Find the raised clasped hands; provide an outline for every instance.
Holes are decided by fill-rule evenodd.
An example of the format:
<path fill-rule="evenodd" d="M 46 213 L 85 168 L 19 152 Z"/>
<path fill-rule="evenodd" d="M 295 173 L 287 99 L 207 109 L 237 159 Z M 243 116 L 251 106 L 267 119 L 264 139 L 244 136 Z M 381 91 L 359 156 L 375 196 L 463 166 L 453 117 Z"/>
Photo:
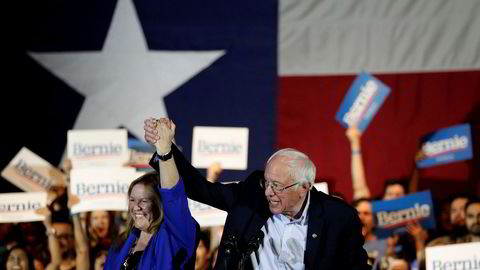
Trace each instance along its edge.
<path fill-rule="evenodd" d="M 166 154 L 171 151 L 171 146 L 173 138 L 175 134 L 175 129 L 176 127 L 174 123 L 170 119 L 166 118 L 161 118 L 157 120 L 156 121 L 155 125 L 156 137 L 157 139 L 154 144 L 158 153 L 162 155 Z"/>

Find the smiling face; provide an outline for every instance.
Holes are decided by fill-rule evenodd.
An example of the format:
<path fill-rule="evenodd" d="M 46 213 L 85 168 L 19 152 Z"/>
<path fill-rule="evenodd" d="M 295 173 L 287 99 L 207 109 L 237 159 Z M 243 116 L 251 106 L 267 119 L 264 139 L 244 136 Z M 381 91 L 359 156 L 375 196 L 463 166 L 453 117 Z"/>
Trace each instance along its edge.
<path fill-rule="evenodd" d="M 92 232 L 100 238 L 106 238 L 108 235 L 109 228 L 110 224 L 110 220 L 109 213 L 106 211 L 95 211 L 91 213 L 89 222 L 91 226 Z"/>
<path fill-rule="evenodd" d="M 17 248 L 10 252 L 10 253 L 7 259 L 6 264 L 6 269 L 9 270 L 29 270 L 28 256 L 24 250 L 19 248 Z"/>
<path fill-rule="evenodd" d="M 292 218 L 300 211 L 304 200 L 309 189 L 309 182 L 291 187 L 280 192 L 274 191 L 271 184 L 268 184 L 265 189 L 265 195 L 268 202 L 271 213 L 276 214 L 283 214 Z M 267 163 L 264 175 L 266 182 L 271 183 L 275 183 L 276 185 L 286 187 L 295 183 L 296 182 L 291 173 L 288 163 L 289 158 L 284 156 L 276 156 Z"/>
<path fill-rule="evenodd" d="M 148 232 L 149 227 L 154 220 L 155 219 L 153 209 L 153 194 L 142 184 L 136 184 L 132 189 L 129 199 L 128 207 L 130 216 L 131 216 L 134 222 L 134 226 L 138 229 Z"/>

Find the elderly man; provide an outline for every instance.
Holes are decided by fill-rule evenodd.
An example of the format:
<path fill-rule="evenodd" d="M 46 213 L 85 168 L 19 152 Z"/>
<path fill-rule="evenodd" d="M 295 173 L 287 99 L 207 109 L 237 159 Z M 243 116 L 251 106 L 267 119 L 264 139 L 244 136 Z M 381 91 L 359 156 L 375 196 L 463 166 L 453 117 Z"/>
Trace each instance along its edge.
<path fill-rule="evenodd" d="M 171 152 L 153 154 L 151 165 L 155 168 L 155 160 L 168 158 L 173 154 L 179 173 L 185 181 L 185 190 L 189 198 L 228 212 L 215 269 L 368 269 L 366 251 L 362 248 L 364 241 L 361 231 L 361 226 L 356 210 L 339 199 L 323 194 L 312 187 L 316 170 L 314 164 L 305 154 L 293 149 L 282 149 L 271 156 L 266 163 L 265 171 L 254 171 L 248 178 L 241 182 L 227 185 L 207 181 L 182 155 L 172 143 Z M 159 138 L 155 133 L 155 118 L 145 120 L 145 140 L 153 145 Z"/>

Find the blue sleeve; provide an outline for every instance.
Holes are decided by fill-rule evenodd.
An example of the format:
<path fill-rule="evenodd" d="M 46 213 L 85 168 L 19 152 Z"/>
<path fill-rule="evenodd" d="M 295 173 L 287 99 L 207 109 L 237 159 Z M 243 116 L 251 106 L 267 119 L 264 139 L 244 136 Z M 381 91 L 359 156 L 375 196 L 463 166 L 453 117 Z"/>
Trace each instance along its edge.
<path fill-rule="evenodd" d="M 176 254 L 181 248 L 186 249 L 188 256 L 185 261 L 192 256 L 195 251 L 196 223 L 192 216 L 188 207 L 188 203 L 184 187 L 183 180 L 180 178 L 177 184 L 170 189 L 163 189 L 159 188 L 159 191 L 162 197 L 164 213 L 164 224 L 169 236 L 172 250 Z"/>

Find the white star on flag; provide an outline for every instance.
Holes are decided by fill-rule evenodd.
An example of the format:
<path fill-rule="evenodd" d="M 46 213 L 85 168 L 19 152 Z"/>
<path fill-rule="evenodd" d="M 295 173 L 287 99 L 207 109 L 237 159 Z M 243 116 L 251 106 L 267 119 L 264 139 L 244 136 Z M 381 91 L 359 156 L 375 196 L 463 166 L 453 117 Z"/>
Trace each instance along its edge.
<path fill-rule="evenodd" d="M 225 54 L 225 51 L 150 51 L 148 47 L 132 2 L 128 0 L 119 0 L 112 21 L 103 49 L 98 52 L 69 52 L 29 53 L 33 58 L 50 71 L 86 97 L 85 101 L 75 123 L 74 129 L 93 129 L 116 128 L 122 125 L 139 138 L 143 138 L 143 120 L 149 117 L 167 116 L 163 98 L 170 93 L 209 66 L 215 61 Z"/>

